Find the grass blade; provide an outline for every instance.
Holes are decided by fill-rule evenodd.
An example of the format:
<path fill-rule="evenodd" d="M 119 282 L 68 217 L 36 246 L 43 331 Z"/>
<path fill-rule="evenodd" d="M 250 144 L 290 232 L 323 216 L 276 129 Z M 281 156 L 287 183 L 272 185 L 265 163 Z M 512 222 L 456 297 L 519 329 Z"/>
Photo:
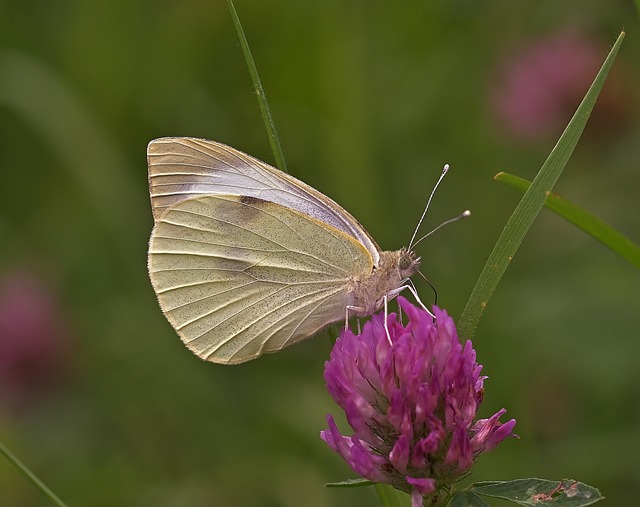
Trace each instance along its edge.
<path fill-rule="evenodd" d="M 622 31 L 583 100 L 559 140 L 507 222 L 482 271 L 462 314 L 458 326 L 460 337 L 471 338 L 489 300 L 530 227 L 567 163 L 581 135 L 624 37 Z"/>
<path fill-rule="evenodd" d="M 281 147 L 275 126 L 260 78 L 245 35 L 236 10 L 232 0 L 227 0 L 228 5 L 247 65 L 258 99 L 259 105 L 269 140 L 275 160 L 276 166 L 283 171 L 287 172 L 286 162 Z"/>
<path fill-rule="evenodd" d="M 556 194 L 550 193 L 545 202 L 546 207 L 582 230 L 636 267 L 640 268 L 640 246 L 596 216 L 590 213 L 573 203 Z M 501 171 L 493 179 L 507 184 L 523 192 L 527 190 L 531 184 L 528 180 Z"/>
<path fill-rule="evenodd" d="M 59 498 L 25 465 L 7 448 L 0 442 L 0 453 L 2 454 L 40 490 L 55 504 L 61 507 L 67 507 L 65 503 Z"/>

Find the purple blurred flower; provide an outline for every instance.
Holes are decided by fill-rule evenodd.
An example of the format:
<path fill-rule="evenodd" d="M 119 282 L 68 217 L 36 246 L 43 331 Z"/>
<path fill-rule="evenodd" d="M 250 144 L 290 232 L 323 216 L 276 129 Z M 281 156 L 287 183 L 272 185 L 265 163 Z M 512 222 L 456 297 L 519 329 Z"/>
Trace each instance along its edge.
<path fill-rule="evenodd" d="M 398 302 L 410 320 L 406 327 L 396 320 L 395 314 L 389 314 L 387 323 L 393 345 L 389 344 L 384 327 L 384 315 L 375 314 L 359 336 L 347 330 L 338 339 L 325 366 L 325 377 L 329 394 L 346 412 L 347 419 L 355 434 L 350 437 L 341 434 L 331 415 L 327 415 L 328 429 L 321 432 L 321 438 L 348 463 L 355 472 L 370 481 L 386 483 L 412 494 L 412 506 L 434 505 L 446 495 L 453 484 L 472 464 L 480 452 L 491 450 L 512 433 L 515 423 L 513 419 L 503 424 L 497 420 L 506 412 L 501 410 L 488 419 L 474 420 L 483 396 L 483 376 L 470 340 L 462 345 L 459 341 L 454 322 L 445 311 L 434 307 L 437 325 L 428 314 L 400 297 Z"/>
<path fill-rule="evenodd" d="M 533 41 L 512 53 L 501 63 L 498 77 L 491 89 L 491 104 L 502 126 L 513 136 L 527 141 L 540 139 L 548 135 L 556 135 L 568 122 L 595 77 L 607 54 L 607 47 L 594 38 L 574 30 L 565 30 Z M 628 105 L 626 99 L 631 94 L 625 93 L 619 75 L 614 68 L 599 98 L 590 124 L 605 132 L 623 122 Z"/>
<path fill-rule="evenodd" d="M 67 354 L 66 333 L 54 293 L 34 274 L 26 270 L 15 270 L 0 278 L 0 383 L 2 387 L 0 397 L 13 403 L 20 403 L 25 401 L 26 396 L 49 386 L 51 381 L 58 377 Z"/>

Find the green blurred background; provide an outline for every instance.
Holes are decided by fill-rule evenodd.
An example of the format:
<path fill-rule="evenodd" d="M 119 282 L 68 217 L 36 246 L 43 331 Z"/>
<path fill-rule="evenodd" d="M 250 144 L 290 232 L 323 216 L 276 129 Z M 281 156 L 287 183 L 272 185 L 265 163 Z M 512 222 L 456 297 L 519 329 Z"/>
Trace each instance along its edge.
<path fill-rule="evenodd" d="M 322 484 L 354 475 L 318 437 L 328 412 L 339 413 L 325 391 L 322 370 L 331 346 L 324 336 L 244 365 L 227 367 L 205 363 L 186 351 L 160 311 L 146 274 L 146 247 L 152 223 L 146 180 L 145 144 L 160 136 L 197 136 L 221 141 L 273 163 L 256 100 L 225 1 L 2 1 L 0 8 L 0 438 L 71 506 L 337 506 L 377 504 L 371 490 L 328 490 Z M 443 163 L 453 166 L 435 199 L 424 231 L 469 207 L 474 215 L 420 243 L 424 272 L 438 289 L 440 304 L 458 318 L 483 265 L 519 196 L 491 178 L 502 169 L 531 179 L 549 153 L 622 27 L 628 31 L 613 72 L 585 133 L 556 190 L 640 242 L 639 20 L 631 0 L 429 0 L 406 2 L 351 1 L 236 0 L 269 99 L 291 173 L 334 198 L 357 217 L 385 250 L 406 245 Z M 497 291 L 473 340 L 488 379 L 483 417 L 505 406 L 520 436 L 480 459 L 472 477 L 478 480 L 526 477 L 575 478 L 601 488 L 609 505 L 634 505 L 640 493 L 639 274 L 633 267 L 554 215 L 543 210 Z M 0 458 L 0 506 L 41 506 L 49 503 L 5 460 Z M 424 301 L 432 297 L 429 288 L 418 282 Z"/>

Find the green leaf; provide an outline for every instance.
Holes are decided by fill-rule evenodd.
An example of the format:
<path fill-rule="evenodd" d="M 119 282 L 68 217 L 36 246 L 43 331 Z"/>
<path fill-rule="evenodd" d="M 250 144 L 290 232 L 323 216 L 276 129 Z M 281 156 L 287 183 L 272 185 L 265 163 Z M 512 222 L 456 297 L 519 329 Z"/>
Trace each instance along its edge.
<path fill-rule="evenodd" d="M 46 496 L 51 500 L 51 502 L 60 507 L 67 507 L 65 503 L 51 490 L 22 462 L 6 447 L 0 442 L 0 453 L 2 454 L 24 475 Z"/>
<path fill-rule="evenodd" d="M 454 494 L 448 503 L 446 507 L 490 507 L 480 496 L 475 493 L 471 491 L 461 491 Z"/>
<path fill-rule="evenodd" d="M 624 37 L 623 31 L 618 38 L 588 91 L 559 140 L 507 222 L 506 226 L 489 256 L 462 314 L 458 324 L 459 335 L 465 338 L 471 338 L 475 329 L 490 298 L 533 222 L 567 163 L 581 135 Z"/>
<path fill-rule="evenodd" d="M 283 171 L 287 172 L 286 162 L 282 150 L 271 113 L 261 81 L 244 32 L 242 27 L 236 10 L 232 0 L 227 0 L 228 5 L 246 62 L 258 99 L 259 105 L 269 140 L 275 160 L 276 166 Z"/>
<path fill-rule="evenodd" d="M 499 481 L 475 483 L 469 489 L 480 495 L 509 500 L 520 505 L 535 507 L 543 507 L 549 505 L 567 507 L 580 507 L 593 504 L 603 498 L 598 490 L 592 487 L 570 479 L 564 479 L 560 481 L 555 481 L 533 478 L 508 481 Z"/>
<path fill-rule="evenodd" d="M 371 481 L 366 479 L 359 478 L 357 479 L 349 479 L 342 481 L 327 483 L 324 485 L 327 487 L 346 487 L 351 488 L 356 487 L 369 486 L 375 484 Z"/>
<path fill-rule="evenodd" d="M 391 486 L 386 484 L 375 483 L 375 489 L 378 497 L 383 507 L 405 507 L 408 503 L 409 495 L 399 491 Z"/>
<path fill-rule="evenodd" d="M 577 205 L 551 192 L 547 198 L 545 204 L 552 211 L 572 223 L 635 266 L 640 268 L 640 246 L 594 215 L 584 210 Z M 505 183 L 524 192 L 529 188 L 530 182 L 525 179 L 506 173 L 502 172 L 493 177 L 498 181 Z"/>

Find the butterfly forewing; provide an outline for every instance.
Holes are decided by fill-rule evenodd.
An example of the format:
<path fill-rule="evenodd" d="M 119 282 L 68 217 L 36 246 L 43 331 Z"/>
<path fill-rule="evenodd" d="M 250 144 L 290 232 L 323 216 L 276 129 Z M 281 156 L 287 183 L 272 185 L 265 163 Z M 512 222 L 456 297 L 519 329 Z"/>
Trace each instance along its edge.
<path fill-rule="evenodd" d="M 198 195 L 225 194 L 250 196 L 282 205 L 319 220 L 344 232 L 358 241 L 367 249 L 376 264 L 379 259 L 379 249 L 374 241 L 354 217 L 332 200 L 301 181 L 233 148 L 217 142 L 192 138 L 161 138 L 153 141 L 148 145 L 149 184 L 154 217 L 157 221 L 169 207 L 179 201 Z"/>
<path fill-rule="evenodd" d="M 222 194 L 182 199 L 165 209 L 157 219 L 150 242 L 149 269 L 152 282 L 164 312 L 187 346 L 199 356 L 210 361 L 230 364 L 246 361 L 266 352 L 274 351 L 312 335 L 327 324 L 344 319 L 350 281 L 370 274 L 375 262 L 366 248 L 350 235 L 310 216 L 276 203 L 245 196 Z"/>

